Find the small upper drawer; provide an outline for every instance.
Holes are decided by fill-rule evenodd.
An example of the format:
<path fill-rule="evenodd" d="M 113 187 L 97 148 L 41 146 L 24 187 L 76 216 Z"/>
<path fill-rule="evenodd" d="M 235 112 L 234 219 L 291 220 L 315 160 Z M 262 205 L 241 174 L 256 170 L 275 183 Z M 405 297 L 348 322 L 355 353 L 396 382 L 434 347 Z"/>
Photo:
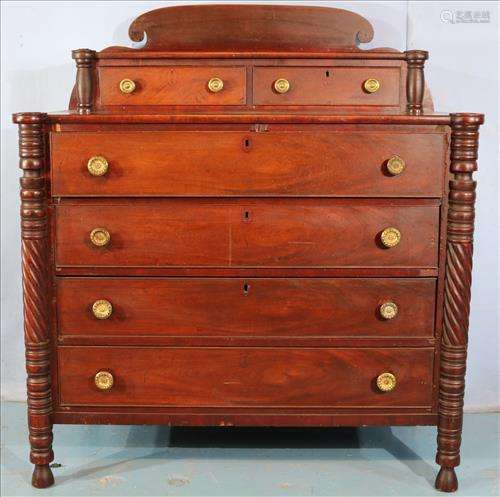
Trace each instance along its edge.
<path fill-rule="evenodd" d="M 102 106 L 111 105 L 244 105 L 246 101 L 246 69 L 242 67 L 211 67 L 171 66 L 173 67 L 103 67 L 99 69 L 100 97 L 100 102 Z"/>
<path fill-rule="evenodd" d="M 368 67 L 255 67 L 253 75 L 253 104 L 258 105 L 325 105 L 348 106 L 358 105 L 375 106 L 400 106 L 400 69 L 396 67 L 392 68 Z"/>

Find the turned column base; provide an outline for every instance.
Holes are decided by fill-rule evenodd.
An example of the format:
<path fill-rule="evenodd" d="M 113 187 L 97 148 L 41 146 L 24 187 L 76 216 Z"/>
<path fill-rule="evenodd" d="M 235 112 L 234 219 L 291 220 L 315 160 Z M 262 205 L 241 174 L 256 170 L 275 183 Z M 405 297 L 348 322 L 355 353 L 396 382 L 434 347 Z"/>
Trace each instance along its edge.
<path fill-rule="evenodd" d="M 46 488 L 52 486 L 54 483 L 54 477 L 50 467 L 47 463 L 46 465 L 35 465 L 32 477 L 32 486 L 36 488 Z"/>
<path fill-rule="evenodd" d="M 441 467 L 436 479 L 435 488 L 441 491 L 446 492 L 453 492 L 457 490 L 458 486 L 458 482 L 456 474 L 454 468 Z"/>

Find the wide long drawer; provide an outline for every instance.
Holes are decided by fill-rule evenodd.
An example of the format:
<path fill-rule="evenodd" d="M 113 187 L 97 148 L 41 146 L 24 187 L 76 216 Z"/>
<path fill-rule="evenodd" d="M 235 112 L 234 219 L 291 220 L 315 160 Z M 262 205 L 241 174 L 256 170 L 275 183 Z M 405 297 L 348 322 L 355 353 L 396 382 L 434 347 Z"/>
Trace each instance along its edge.
<path fill-rule="evenodd" d="M 234 267 L 325 267 L 348 266 L 379 267 L 437 267 L 439 206 L 429 201 L 423 204 L 394 202 L 384 204 L 366 200 L 349 202 L 324 199 L 295 199 L 240 201 L 165 199 L 161 201 L 93 204 L 85 203 L 56 205 L 56 263 L 61 266 Z M 396 245 L 389 248 L 383 244 L 388 242 Z"/>
<path fill-rule="evenodd" d="M 367 278 L 346 278 L 332 279 L 310 278 L 98 278 L 57 278 L 57 310 L 59 335 L 88 336 L 223 336 L 296 337 L 305 336 L 402 337 L 432 337 L 434 328 L 435 279 Z"/>
<path fill-rule="evenodd" d="M 432 379 L 434 350 L 430 348 L 410 349 L 387 349 L 377 348 L 355 349 L 235 348 L 58 347 L 58 356 L 60 401 L 62 405 L 136 405 L 218 407 L 280 407 L 430 407 L 432 400 Z M 392 391 L 381 391 L 392 387 Z"/>
<path fill-rule="evenodd" d="M 218 131 L 78 132 L 51 133 L 52 173 L 52 194 L 57 196 L 297 196 L 438 197 L 442 195 L 445 145 L 444 135 L 439 133 L 329 132 L 323 130 L 314 132 L 296 131 L 259 133 Z"/>

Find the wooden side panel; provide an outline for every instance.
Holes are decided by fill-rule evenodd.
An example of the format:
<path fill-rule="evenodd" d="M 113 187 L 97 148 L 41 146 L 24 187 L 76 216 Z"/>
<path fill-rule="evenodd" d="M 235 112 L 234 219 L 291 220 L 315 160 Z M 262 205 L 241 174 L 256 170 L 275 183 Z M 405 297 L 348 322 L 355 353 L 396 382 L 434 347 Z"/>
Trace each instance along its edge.
<path fill-rule="evenodd" d="M 80 195 L 101 196 L 239 196 L 314 195 L 335 196 L 352 195 L 382 197 L 426 196 L 437 197 L 442 195 L 443 183 L 444 135 L 439 133 L 335 132 L 274 132 L 262 133 L 194 131 L 144 132 L 72 132 L 52 134 L 52 193 L 56 196 L 76 196 Z M 104 156 L 110 165 L 107 174 L 98 177 L 90 175 L 87 166 L 88 159 L 97 155 Z M 392 177 L 387 170 L 387 160 L 398 154 L 406 163 L 405 171 Z"/>
<path fill-rule="evenodd" d="M 389 267 L 402 266 L 437 267 L 439 209 L 437 205 L 389 205 L 372 204 L 366 201 L 362 204 L 344 204 L 330 200 L 309 202 L 304 200 L 291 200 L 232 202 L 188 200 L 166 200 L 152 204 L 148 202 L 94 205 L 84 204 L 61 204 L 56 207 L 56 264 L 63 266 L 117 266 L 292 267 L 296 266 L 311 267 L 338 266 Z M 403 234 L 399 245 L 389 249 L 382 246 L 380 239 L 381 232 L 388 227 L 395 227 Z M 90 240 L 90 232 L 96 228 L 103 228 L 109 232 L 112 241 L 105 247 L 95 247 Z"/>
<path fill-rule="evenodd" d="M 348 406 L 365 407 L 422 407 L 431 405 L 433 349 L 309 349 L 287 348 L 198 348 L 58 347 L 61 403 L 65 405 L 138 405 L 216 407 L 243 407 L 247 406 L 278 407 Z M 390 372 L 396 376 L 398 386 L 391 392 L 381 393 L 376 386 L 376 377 L 384 372 Z M 94 376 L 101 369 L 113 374 L 114 384 L 110 390 L 101 391 L 94 385 Z"/>
<path fill-rule="evenodd" d="M 166 66 L 161 68 L 155 67 L 102 67 L 98 68 L 100 87 L 100 105 L 123 105 L 127 106 L 144 105 L 244 105 L 246 101 L 246 67 L 212 67 Z M 211 92 L 208 87 L 209 79 L 217 77 L 223 80 L 223 89 L 216 93 Z M 126 94 L 121 92 L 119 85 L 123 79 L 131 79 L 135 84 L 135 89 L 132 93 Z"/>
<path fill-rule="evenodd" d="M 255 67 L 253 74 L 253 104 L 258 105 L 310 105 L 349 106 L 353 105 L 370 106 L 400 106 L 400 68 L 364 67 Z M 289 91 L 283 94 L 276 92 L 273 86 L 275 81 L 281 78 L 287 79 L 291 85 Z M 372 77 L 378 80 L 380 84 L 379 90 L 373 93 L 366 92 L 363 87 L 364 82 Z"/>
<path fill-rule="evenodd" d="M 310 336 L 433 337 L 435 279 L 387 279 L 365 278 L 358 279 L 246 278 L 59 278 L 57 282 L 59 335 L 81 335 L 118 336 L 146 335 L 183 336 Z M 112 314 L 107 320 L 97 319 L 92 312 L 92 304 L 102 298 L 112 303 Z M 390 301 L 398 305 L 398 315 L 389 320 L 381 318 L 380 305 Z"/>

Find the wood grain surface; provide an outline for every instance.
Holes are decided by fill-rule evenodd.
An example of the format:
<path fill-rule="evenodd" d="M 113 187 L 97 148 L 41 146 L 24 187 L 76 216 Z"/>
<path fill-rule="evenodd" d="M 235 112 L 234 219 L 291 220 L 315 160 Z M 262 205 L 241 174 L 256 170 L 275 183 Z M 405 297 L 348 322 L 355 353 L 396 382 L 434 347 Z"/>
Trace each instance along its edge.
<path fill-rule="evenodd" d="M 334 196 L 350 195 L 382 197 L 427 196 L 440 197 L 443 189 L 443 164 L 445 148 L 445 136 L 441 133 L 391 133 L 380 131 L 356 132 L 316 131 L 278 131 L 263 133 L 232 131 L 214 131 L 82 132 L 52 133 L 52 194 L 58 196 L 162 196 L 240 196 L 313 195 Z M 107 174 L 99 177 L 91 176 L 87 169 L 87 161 L 98 154 L 108 159 L 109 167 Z M 406 162 L 406 169 L 396 177 L 387 172 L 387 160 L 397 154 Z"/>
<path fill-rule="evenodd" d="M 202 348 L 58 347 L 61 405 L 141 405 L 211 407 L 279 406 L 290 407 L 338 406 L 347 407 L 423 407 L 431 404 L 433 349 L 362 349 L 252 348 Z M 399 382 L 393 391 L 382 393 L 376 387 L 376 377 L 384 372 L 392 372 Z M 94 375 L 100 370 L 110 371 L 114 378 L 114 385 L 110 390 L 101 391 L 94 385 Z"/>
<path fill-rule="evenodd" d="M 435 280 L 431 278 L 418 279 L 360 278 L 350 279 L 290 278 L 57 278 L 58 326 L 60 335 L 130 336 L 143 335 L 231 337 L 244 336 L 337 336 L 368 337 L 432 337 L 434 326 L 434 303 L 436 287 Z M 112 305 L 112 315 L 106 320 L 97 319 L 92 312 L 92 304 L 98 299 L 107 299 Z M 396 318 L 388 320 L 382 318 L 379 309 L 381 304 L 391 301 L 399 307 Z"/>
<path fill-rule="evenodd" d="M 246 103 L 246 67 L 192 67 L 171 66 L 162 68 L 148 67 L 99 67 L 100 89 L 100 105 L 124 105 L 128 106 L 143 105 L 242 105 Z M 125 94 L 120 91 L 119 84 L 122 79 L 131 79 L 137 85 L 133 93 Z M 223 80 L 224 86 L 220 92 L 212 93 L 208 88 L 209 79 L 217 77 Z"/>
<path fill-rule="evenodd" d="M 111 204 L 61 204 L 56 207 L 56 264 L 63 266 L 152 266 L 261 267 L 392 266 L 436 267 L 437 263 L 438 243 L 439 209 L 437 205 L 395 205 L 389 202 L 384 205 L 366 200 L 360 203 L 329 200 L 305 200 L 205 201 L 180 199 L 151 202 L 126 202 Z M 381 232 L 388 227 L 396 227 L 402 234 L 401 242 L 394 248 L 384 248 L 380 241 Z M 107 247 L 95 247 L 90 240 L 90 232 L 96 228 L 104 228 L 110 233 L 111 241 Z"/>

